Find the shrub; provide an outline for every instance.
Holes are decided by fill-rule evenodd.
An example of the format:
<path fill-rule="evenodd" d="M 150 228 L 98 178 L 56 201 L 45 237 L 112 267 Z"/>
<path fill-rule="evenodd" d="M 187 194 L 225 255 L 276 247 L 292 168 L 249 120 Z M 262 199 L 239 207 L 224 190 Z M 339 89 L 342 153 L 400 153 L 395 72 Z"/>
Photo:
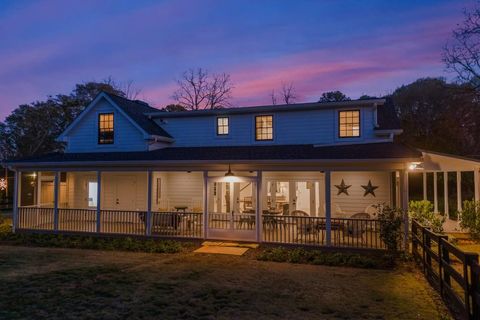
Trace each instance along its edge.
<path fill-rule="evenodd" d="M 282 247 L 267 248 L 256 256 L 257 260 L 266 261 L 282 262 L 319 265 L 356 267 L 363 268 L 379 268 L 383 269 L 388 268 L 392 268 L 395 264 L 395 257 L 387 254 L 381 255 L 358 254 L 343 252 L 324 252 L 320 250 L 310 250 L 299 248 L 290 249 Z"/>
<path fill-rule="evenodd" d="M 480 239 L 480 201 L 476 202 L 472 200 L 473 201 L 463 201 L 463 209 L 462 211 L 460 225 L 463 229 L 467 229 L 472 237 L 476 239 Z"/>
<path fill-rule="evenodd" d="M 386 246 L 389 251 L 396 251 L 399 247 L 401 241 L 402 235 L 402 224 L 404 213 L 401 209 L 397 208 L 393 208 L 387 205 L 377 205 L 375 207 L 377 211 L 375 214 L 379 222 L 380 228 L 380 239 L 384 242 Z"/>
<path fill-rule="evenodd" d="M 433 232 L 439 233 L 443 233 L 443 224 L 445 221 L 445 217 L 438 215 L 433 212 L 433 206 L 430 202 L 426 200 L 420 201 L 410 201 L 409 204 L 408 213 L 410 218 L 415 219 L 422 225 L 431 228 Z"/>
<path fill-rule="evenodd" d="M 176 253 L 186 249 L 186 248 L 194 245 L 190 243 L 184 243 L 172 240 L 160 240 L 125 237 L 105 237 L 99 236 L 77 235 L 46 234 L 24 233 L 12 233 L 10 225 L 4 224 L 0 226 L 0 243 L 11 245 L 21 245 L 46 247 L 69 248 L 109 250 L 131 251 L 157 253 Z"/>

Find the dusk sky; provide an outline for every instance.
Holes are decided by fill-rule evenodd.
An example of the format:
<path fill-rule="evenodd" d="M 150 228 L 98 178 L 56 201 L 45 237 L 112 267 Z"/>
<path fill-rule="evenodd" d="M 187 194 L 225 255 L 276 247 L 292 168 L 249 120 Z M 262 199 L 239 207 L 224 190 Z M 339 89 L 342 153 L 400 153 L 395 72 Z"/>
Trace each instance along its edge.
<path fill-rule="evenodd" d="M 175 80 L 187 68 L 202 67 L 212 72 L 225 72 L 231 75 L 234 86 L 233 106 L 270 104 L 269 93 L 283 82 L 293 82 L 299 97 L 298 102 L 316 101 L 322 92 L 339 89 L 354 99 L 363 94 L 382 95 L 392 92 L 396 87 L 426 76 L 454 77 L 446 72 L 441 57 L 442 49 L 456 24 L 462 22 L 462 9 L 474 5 L 473 1 L 408 0 L 388 1 L 383 0 L 279 1 L 177 1 L 11 1 L 1 0 L 0 5 L 0 121 L 20 104 L 44 99 L 49 95 L 70 92 L 76 83 L 94 80 L 99 81 L 110 76 L 120 82 L 131 81 L 142 91 L 138 97 L 159 108 L 173 101 L 171 96 L 176 87 Z"/>

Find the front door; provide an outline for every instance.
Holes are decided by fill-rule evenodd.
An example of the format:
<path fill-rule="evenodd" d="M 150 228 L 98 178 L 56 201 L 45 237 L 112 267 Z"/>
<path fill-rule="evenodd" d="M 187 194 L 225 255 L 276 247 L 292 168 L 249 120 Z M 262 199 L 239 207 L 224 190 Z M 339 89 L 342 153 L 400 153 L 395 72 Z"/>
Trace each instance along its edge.
<path fill-rule="evenodd" d="M 243 241 L 255 241 L 256 237 L 256 226 L 257 222 L 256 207 L 256 180 L 240 179 L 234 182 L 209 180 L 208 185 L 209 196 L 208 194 L 207 238 L 215 239 L 236 240 Z"/>

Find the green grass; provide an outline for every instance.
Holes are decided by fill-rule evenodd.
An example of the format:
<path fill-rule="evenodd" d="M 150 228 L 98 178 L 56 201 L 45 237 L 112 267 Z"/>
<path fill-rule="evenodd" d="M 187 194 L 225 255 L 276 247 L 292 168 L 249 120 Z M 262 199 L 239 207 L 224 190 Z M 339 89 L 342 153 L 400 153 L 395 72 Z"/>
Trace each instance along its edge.
<path fill-rule="evenodd" d="M 202 255 L 185 252 L 171 255 L 127 252 L 2 246 L 0 250 L 0 319 L 7 319 L 178 319 L 417 319 L 446 319 L 448 315 L 438 297 L 415 268 L 407 265 L 391 270 L 361 269 L 259 261 L 249 256 Z"/>

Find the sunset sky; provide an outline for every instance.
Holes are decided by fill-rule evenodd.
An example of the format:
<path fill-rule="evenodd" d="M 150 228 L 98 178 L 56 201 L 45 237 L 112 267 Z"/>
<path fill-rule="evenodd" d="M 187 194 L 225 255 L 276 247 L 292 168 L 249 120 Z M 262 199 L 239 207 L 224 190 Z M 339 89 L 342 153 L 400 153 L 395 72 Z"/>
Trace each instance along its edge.
<path fill-rule="evenodd" d="M 452 29 L 462 21 L 462 10 L 473 5 L 474 1 L 406 0 L 391 1 L 379 0 L 263 1 L 147 1 L 14 1 L 2 0 L 0 4 L 0 121 L 20 104 L 45 99 L 47 95 L 70 92 L 75 84 L 93 80 L 100 81 L 110 76 L 120 82 L 131 81 L 142 91 L 138 97 L 159 108 L 173 101 L 170 97 L 175 89 L 175 81 L 185 69 L 202 66 L 212 72 L 225 72 L 230 74 L 234 83 L 233 106 L 268 104 L 270 90 L 280 87 L 282 82 L 294 82 L 300 101 L 316 101 L 322 92 L 339 89 L 354 99 L 363 94 L 382 95 L 392 92 L 396 87 L 424 76 L 454 77 L 446 72 L 441 59 L 442 48 L 451 36 Z"/>

